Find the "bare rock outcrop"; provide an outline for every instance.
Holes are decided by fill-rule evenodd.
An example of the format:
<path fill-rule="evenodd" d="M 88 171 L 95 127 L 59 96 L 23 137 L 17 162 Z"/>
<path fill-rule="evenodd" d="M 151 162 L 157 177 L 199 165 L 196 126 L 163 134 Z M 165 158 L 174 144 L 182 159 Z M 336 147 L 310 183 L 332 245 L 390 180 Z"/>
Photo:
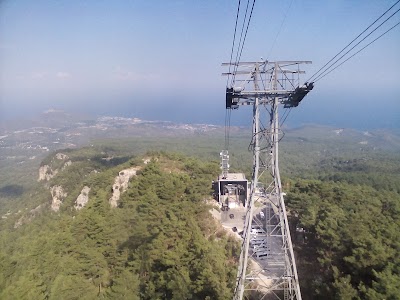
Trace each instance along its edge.
<path fill-rule="evenodd" d="M 66 154 L 60 153 L 58 153 L 54 156 L 58 159 L 61 160 L 65 160 L 69 158 Z"/>
<path fill-rule="evenodd" d="M 64 169 L 72 164 L 72 161 L 68 160 L 70 161 L 66 161 L 61 170 L 65 170 Z"/>
<path fill-rule="evenodd" d="M 39 168 L 39 176 L 38 181 L 47 181 L 54 177 L 58 172 L 58 170 L 52 170 L 49 165 L 44 165 Z"/>
<path fill-rule="evenodd" d="M 90 187 L 86 186 L 84 186 L 80 194 L 77 198 L 75 202 L 75 206 L 74 206 L 76 210 L 79 210 L 83 208 L 88 203 L 89 199 L 89 197 Z"/>
<path fill-rule="evenodd" d="M 50 190 L 52 198 L 51 209 L 56 212 L 58 212 L 61 205 L 63 201 L 67 195 L 67 192 L 66 194 L 61 186 L 54 186 L 50 188 Z"/>
<path fill-rule="evenodd" d="M 141 168 L 137 167 L 132 167 L 134 168 L 131 168 L 120 171 L 118 176 L 116 176 L 112 189 L 113 191 L 112 197 L 109 200 L 111 207 L 117 207 L 119 199 L 120 199 L 121 193 L 125 192 L 128 186 L 129 180 L 131 177 L 136 175 L 136 172 Z"/>
<path fill-rule="evenodd" d="M 11 216 L 11 212 L 9 210 L 6 214 L 2 215 L 1 219 L 2 218 L 3 219 L 7 219 L 10 214 Z"/>
<path fill-rule="evenodd" d="M 53 170 L 49 165 L 44 165 L 39 168 L 39 176 L 38 181 L 48 181 L 56 175 L 59 171 L 58 169 Z M 57 153 L 55 156 L 56 159 L 61 160 L 66 160 L 70 158 L 65 154 L 61 153 Z M 63 165 L 61 169 L 62 170 L 71 165 L 73 163 L 69 160 L 63 164 Z"/>

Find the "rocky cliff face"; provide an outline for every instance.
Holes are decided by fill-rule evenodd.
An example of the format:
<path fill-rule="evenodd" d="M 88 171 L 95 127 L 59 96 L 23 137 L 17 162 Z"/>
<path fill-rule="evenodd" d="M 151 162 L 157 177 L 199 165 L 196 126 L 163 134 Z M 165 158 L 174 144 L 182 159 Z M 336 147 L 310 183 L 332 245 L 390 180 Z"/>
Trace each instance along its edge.
<path fill-rule="evenodd" d="M 67 194 L 63 189 L 61 186 L 54 186 L 50 188 L 50 190 L 52 198 L 51 208 L 54 212 L 58 212 L 61 205 Z"/>
<path fill-rule="evenodd" d="M 39 168 L 39 176 L 38 181 L 48 181 L 56 175 L 59 171 L 56 167 L 54 170 L 48 165 L 44 165 Z M 55 159 L 65 161 L 62 165 L 61 170 L 63 170 L 67 167 L 71 165 L 72 163 L 67 155 L 62 153 L 58 153 L 55 155 Z"/>
<path fill-rule="evenodd" d="M 59 160 L 65 160 L 69 158 L 66 154 L 60 153 L 58 153 L 54 156 Z"/>
<path fill-rule="evenodd" d="M 75 202 L 75 204 L 74 208 L 77 210 L 79 210 L 83 208 L 88 203 L 89 199 L 89 197 L 90 187 L 86 186 L 85 185 L 80 194 L 77 198 Z"/>
<path fill-rule="evenodd" d="M 58 170 L 52 170 L 49 165 L 44 165 L 39 168 L 39 176 L 38 181 L 48 181 L 55 176 L 58 172 Z"/>
<path fill-rule="evenodd" d="M 72 164 L 73 163 L 69 160 L 70 161 L 66 161 L 61 170 L 65 170 L 64 169 Z"/>
<path fill-rule="evenodd" d="M 119 175 L 115 177 L 115 180 L 112 188 L 113 192 L 112 196 L 109 200 L 111 207 L 117 207 L 118 203 L 121 193 L 125 192 L 128 186 L 129 180 L 131 177 L 136 175 L 136 172 L 141 168 L 137 167 L 133 167 L 133 168 L 126 169 L 119 172 Z"/>

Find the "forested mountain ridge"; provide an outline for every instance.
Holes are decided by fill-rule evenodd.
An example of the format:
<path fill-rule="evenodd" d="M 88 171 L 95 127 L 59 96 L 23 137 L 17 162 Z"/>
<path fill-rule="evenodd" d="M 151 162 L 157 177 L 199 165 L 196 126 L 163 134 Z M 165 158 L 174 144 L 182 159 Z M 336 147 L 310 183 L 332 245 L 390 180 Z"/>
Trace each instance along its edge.
<path fill-rule="evenodd" d="M 236 273 L 235 261 L 238 250 L 234 241 L 228 239 L 208 215 L 208 210 L 199 199 L 209 194 L 210 183 L 219 172 L 217 161 L 223 135 L 214 134 L 173 137 L 167 136 L 116 138 L 90 141 L 85 148 L 57 150 L 40 163 L 26 158 L 22 164 L 12 159 L 0 162 L 0 299 L 54 299 L 55 292 L 67 299 L 90 299 L 94 297 L 118 299 L 123 298 L 202 299 L 213 293 L 211 299 L 230 298 Z M 400 148 L 397 144 L 398 134 L 389 133 L 381 137 L 377 132 L 360 133 L 352 130 L 308 126 L 297 130 L 287 131 L 280 145 L 280 160 L 282 180 L 293 237 L 303 299 L 400 299 L 398 288 L 399 274 L 399 238 Z M 251 153 L 247 151 L 250 136 L 245 129 L 232 128 L 230 151 L 232 171 L 245 172 L 250 178 L 251 166 Z M 158 252 L 167 253 L 180 265 L 186 282 L 190 279 L 188 294 L 171 295 L 172 286 L 165 288 L 171 280 L 164 272 L 175 272 L 164 258 L 161 265 L 154 258 Z M 137 175 L 131 177 L 128 188 L 121 196 L 117 208 L 112 209 L 109 202 L 118 173 L 129 168 L 138 168 Z M 189 272 L 196 266 L 185 263 L 194 257 L 214 265 L 204 272 L 227 278 L 217 284 L 215 275 L 208 282 Z M 200 242 L 200 251 L 218 257 L 218 262 L 203 254 L 193 254 L 185 245 L 193 243 L 194 239 L 184 234 L 173 236 L 174 226 L 189 227 Z M 51 210 L 52 199 L 51 187 L 63 187 L 63 197 L 57 213 Z M 76 201 L 85 186 L 90 187 L 88 204 L 81 210 L 75 209 Z M 175 248 L 165 249 L 160 246 L 169 240 L 182 240 Z M 150 257 L 143 256 L 146 265 L 136 265 L 143 258 L 133 250 L 134 246 L 140 248 L 141 253 L 153 253 Z M 38 168 L 45 169 L 44 175 L 53 175 L 39 181 Z M 161 193 L 168 186 L 177 187 L 177 193 Z M 146 154 L 147 149 L 164 150 L 170 154 L 155 152 Z M 208 289 L 207 295 L 198 296 L 201 288 Z M 130 236 L 136 236 L 136 228 L 140 234 L 139 240 L 133 241 Z M 147 158 L 155 158 L 148 166 L 142 160 Z M 179 151 L 197 159 L 172 153 Z M 295 230 L 305 228 L 305 235 Z M 153 177 L 158 179 L 159 185 L 154 185 Z M 164 274 L 162 278 L 153 275 L 157 273 Z M 176 200 L 169 201 L 164 198 L 171 197 Z"/>
<path fill-rule="evenodd" d="M 352 130 L 340 129 L 331 132 L 329 136 L 317 127 L 308 127 L 308 132 L 286 137 L 288 142 L 282 144 L 284 188 L 287 193 L 286 202 L 294 239 L 301 288 L 304 299 L 400 299 L 400 243 L 400 146 L 398 135 L 391 135 L 383 131 L 363 132 L 363 140 L 358 133 Z M 297 154 L 293 153 L 294 148 Z"/>
<path fill-rule="evenodd" d="M 354 185 L 339 182 L 314 180 L 299 180 L 290 183 L 291 187 L 287 197 L 287 205 L 290 209 L 290 221 L 294 232 L 296 251 L 298 255 L 298 265 L 304 297 L 306 299 L 400 299 L 400 225 L 400 194 L 396 192 L 382 189 L 377 190 L 367 185 Z"/>
<path fill-rule="evenodd" d="M 65 152 L 71 163 L 43 184 L 31 198 L 43 207 L 34 217 L 29 218 L 29 213 L 20 212 L 27 215 L 25 224 L 14 229 L 18 216 L 10 215 L 2 221 L 0 237 L 0 299 L 215 299 L 231 299 L 236 271 L 235 263 L 238 252 L 237 242 L 228 237 L 208 213 L 210 208 L 204 201 L 210 191 L 210 182 L 218 172 L 218 164 L 200 161 L 179 155 L 152 153 L 146 155 L 148 164 L 144 164 L 142 158 L 114 157 L 103 161 L 104 154 L 95 153 L 91 147 Z M 141 166 L 136 176 L 131 177 L 128 188 L 121 196 L 118 207 L 112 209 L 109 202 L 115 177 L 122 170 L 134 166 Z M 61 186 L 66 194 L 57 213 L 50 209 L 51 197 L 49 189 L 53 186 Z M 84 209 L 78 210 L 73 206 L 84 185 L 90 187 L 89 200 Z M 60 160 L 51 156 L 42 163 L 55 169 L 60 167 Z"/>

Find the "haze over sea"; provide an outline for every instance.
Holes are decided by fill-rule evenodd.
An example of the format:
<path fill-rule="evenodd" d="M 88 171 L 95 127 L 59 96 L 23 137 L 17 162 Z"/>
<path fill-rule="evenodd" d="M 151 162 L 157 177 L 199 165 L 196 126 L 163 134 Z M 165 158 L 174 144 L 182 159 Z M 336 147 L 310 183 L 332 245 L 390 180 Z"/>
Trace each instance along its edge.
<path fill-rule="evenodd" d="M 237 6 L 237 1 L 47 1 L 22 1 L 0 1 L 0 122 L 10 119 L 32 117 L 50 108 L 94 116 L 103 115 L 134 117 L 151 120 L 168 120 L 178 122 L 224 124 L 226 79 L 220 73 L 228 71 L 220 65 L 229 60 Z M 273 60 L 312 60 L 312 64 L 302 66 L 305 81 L 379 16 L 391 4 L 386 1 L 351 1 L 339 0 L 320 3 L 315 5 L 314 1 L 299 1 L 257 2 L 248 33 L 241 61 Z M 399 26 L 317 83 L 313 91 L 290 113 L 286 125 L 293 126 L 312 123 L 357 129 L 400 128 L 400 36 Z M 232 125 L 250 125 L 251 108 L 246 107 L 232 113 Z M 399 21 L 397 15 L 365 41 L 369 42 Z"/>
<path fill-rule="evenodd" d="M 202 99 L 188 102 L 181 101 L 177 98 L 167 100 L 161 104 L 157 100 L 154 105 L 144 97 L 140 101 L 136 101 L 122 97 L 117 98 L 113 101 L 104 101 L 100 100 L 84 101 L 79 105 L 73 101 L 66 101 L 57 105 L 51 102 L 35 103 L 27 103 L 17 107 L 13 105 L 7 107 L 7 103 L 2 104 L 0 114 L 0 121 L 6 122 L 10 120 L 21 118 L 35 118 L 42 112 L 50 109 L 60 109 L 73 114 L 83 114 L 91 117 L 104 116 L 110 116 L 135 117 L 147 120 L 161 120 L 182 123 L 205 123 L 219 125 L 223 125 L 225 120 L 224 93 L 212 103 L 201 104 Z M 374 103 L 372 98 L 364 105 L 360 105 L 358 101 L 354 104 L 351 97 L 343 99 L 333 96 L 329 104 L 320 101 L 312 93 L 296 108 L 292 109 L 285 123 L 289 127 L 296 127 L 308 124 L 317 124 L 343 128 L 352 128 L 360 130 L 367 130 L 384 128 L 391 129 L 400 129 L 400 103 L 394 96 L 392 101 L 386 100 L 385 107 L 376 108 L 380 101 Z M 243 107 L 237 110 L 232 111 L 231 124 L 237 126 L 250 126 L 252 112 L 250 107 Z M 193 106 L 193 102 L 198 103 Z"/>

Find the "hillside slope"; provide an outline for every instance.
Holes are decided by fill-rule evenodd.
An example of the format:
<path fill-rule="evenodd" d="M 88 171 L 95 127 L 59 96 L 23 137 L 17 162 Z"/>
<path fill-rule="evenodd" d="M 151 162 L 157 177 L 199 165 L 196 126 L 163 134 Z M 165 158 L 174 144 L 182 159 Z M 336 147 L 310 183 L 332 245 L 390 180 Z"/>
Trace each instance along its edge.
<path fill-rule="evenodd" d="M 153 274 L 173 271 L 164 265 L 155 269 L 154 256 L 138 258 L 136 249 L 143 249 L 146 254 L 152 249 L 155 236 L 172 236 L 185 245 L 195 243 L 185 234 L 174 236 L 172 231 L 184 231 L 183 227 L 200 229 L 201 244 L 215 250 L 199 250 L 219 257 L 217 261 L 207 258 L 217 269 L 207 268 L 207 277 L 215 279 L 213 273 L 224 278 L 220 285 L 212 284 L 219 291 L 216 299 L 225 298 L 232 293 L 237 249 L 233 241 L 227 239 L 210 218 L 202 200 L 209 192 L 208 187 L 219 171 L 217 161 L 223 139 L 218 130 L 200 134 L 157 136 L 157 126 L 152 123 L 154 136 L 133 136 L 89 141 L 89 146 L 79 149 L 57 150 L 39 163 L 37 157 L 31 161 L 29 151 L 25 149 L 20 162 L 10 154 L 15 150 L 0 142 L 0 153 L 5 155 L 0 160 L 0 279 L 0 298 L 14 293 L 29 298 L 26 293 L 38 284 L 44 288 L 35 297 L 42 294 L 49 299 L 57 275 L 72 276 L 60 281 L 67 286 L 74 286 L 74 280 L 92 283 L 99 297 L 118 297 L 110 293 L 121 276 L 131 282 L 136 275 L 140 284 L 134 289 L 135 296 L 160 298 L 161 289 L 170 299 L 172 287 L 165 288 L 167 279 L 161 279 Z M 398 132 L 382 131 L 366 132 L 317 126 L 307 126 L 287 131 L 280 145 L 281 176 L 291 222 L 303 299 L 398 299 L 399 261 L 400 248 L 398 244 L 400 191 L 400 145 Z M 245 172 L 249 179 L 251 170 L 251 153 L 247 151 L 249 140 L 248 129 L 231 127 L 230 155 L 232 171 Z M 190 280 L 187 298 L 204 297 L 195 292 L 204 289 L 204 279 L 190 273 L 194 266 L 186 263 L 191 247 L 170 248 L 172 260 L 179 261 Z M 197 157 L 200 161 L 183 156 L 155 152 L 145 154 L 148 149 L 178 152 Z M 85 264 L 92 262 L 107 273 L 92 273 Z M 146 276 L 140 277 L 142 265 L 136 265 L 143 258 L 146 262 Z M 132 242 L 132 236 L 143 236 L 142 243 Z M 118 130 L 124 133 L 124 125 L 118 122 Z M 159 232 L 149 234 L 155 225 Z M 78 262 L 72 271 L 70 261 Z M 121 244 L 132 246 L 122 251 Z M 102 246 L 113 240 L 107 250 Z M 152 163 L 146 165 L 143 160 L 152 159 Z M 296 228 L 304 228 L 303 233 L 298 234 Z M 181 210 L 189 212 L 181 217 Z M 221 260 L 225 271 L 220 271 Z M 92 293 L 83 296 L 90 299 Z"/>
<path fill-rule="evenodd" d="M 223 231 L 213 220 L 204 201 L 209 193 L 210 182 L 218 171 L 218 165 L 181 156 L 154 153 L 143 158 L 111 158 L 103 160 L 101 154 L 85 149 L 70 151 L 47 158 L 41 165 L 48 166 L 47 172 L 53 177 L 40 181 L 41 186 L 32 197 L 38 206 L 35 211 L 22 211 L 17 214 L 10 214 L 1 221 L 0 242 L 0 299 L 216 299 L 231 299 L 236 271 L 235 262 L 238 249 L 235 241 L 225 235 Z M 138 171 L 130 177 L 129 184 L 121 192 L 116 207 L 110 204 L 116 179 L 123 171 L 134 167 Z M 62 190 L 58 195 L 58 209 L 54 209 L 54 186 Z M 77 207 L 77 200 L 86 193 L 87 203 Z"/>

